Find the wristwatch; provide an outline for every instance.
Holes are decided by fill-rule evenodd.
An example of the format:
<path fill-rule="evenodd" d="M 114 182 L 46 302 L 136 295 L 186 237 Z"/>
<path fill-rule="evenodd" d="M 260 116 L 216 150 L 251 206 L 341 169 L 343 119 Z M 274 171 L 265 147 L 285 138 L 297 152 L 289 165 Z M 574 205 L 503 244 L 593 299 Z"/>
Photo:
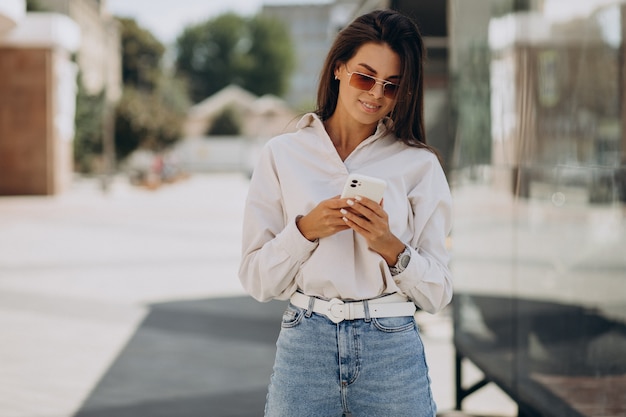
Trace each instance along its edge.
<path fill-rule="evenodd" d="M 397 275 L 404 271 L 408 265 L 410 261 L 411 257 L 411 252 L 408 246 L 405 246 L 404 250 L 398 255 L 395 265 L 390 266 L 390 271 L 393 276 Z"/>

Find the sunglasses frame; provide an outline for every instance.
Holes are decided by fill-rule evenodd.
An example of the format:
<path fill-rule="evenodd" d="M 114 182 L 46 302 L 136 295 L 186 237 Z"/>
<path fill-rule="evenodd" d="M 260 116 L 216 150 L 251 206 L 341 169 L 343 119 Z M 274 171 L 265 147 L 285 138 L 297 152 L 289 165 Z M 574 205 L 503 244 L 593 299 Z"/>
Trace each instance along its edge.
<path fill-rule="evenodd" d="M 399 84 L 391 82 L 386 80 L 380 79 L 364 73 L 356 71 L 350 72 L 346 64 L 344 64 L 346 71 L 349 76 L 348 84 L 352 87 L 356 88 L 362 91 L 370 91 L 378 84 L 382 85 L 383 89 L 383 96 L 389 99 L 395 99 L 397 96 L 397 88 L 399 88 Z M 352 84 L 352 74 L 356 74 L 362 77 L 370 79 L 374 81 L 374 84 L 368 89 L 364 89 Z M 389 85 L 396 86 L 396 90 L 392 94 L 392 98 L 386 95 L 386 88 Z"/>

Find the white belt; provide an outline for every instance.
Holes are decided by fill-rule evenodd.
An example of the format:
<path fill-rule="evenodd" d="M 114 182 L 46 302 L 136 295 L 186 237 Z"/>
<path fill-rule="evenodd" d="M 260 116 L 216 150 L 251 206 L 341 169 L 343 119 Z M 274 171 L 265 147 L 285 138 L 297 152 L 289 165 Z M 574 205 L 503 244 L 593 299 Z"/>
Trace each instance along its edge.
<path fill-rule="evenodd" d="M 313 301 L 312 311 L 319 314 L 323 314 L 336 324 L 344 320 L 349 320 L 362 319 L 366 318 L 365 307 L 366 303 L 369 311 L 369 317 L 373 318 L 392 317 L 413 316 L 416 311 L 416 306 L 405 297 L 398 294 L 394 294 L 364 301 L 345 301 L 335 298 L 328 301 L 313 297 L 307 296 L 301 293 L 297 292 L 292 295 L 290 300 L 293 305 L 308 310 L 311 300 Z"/>

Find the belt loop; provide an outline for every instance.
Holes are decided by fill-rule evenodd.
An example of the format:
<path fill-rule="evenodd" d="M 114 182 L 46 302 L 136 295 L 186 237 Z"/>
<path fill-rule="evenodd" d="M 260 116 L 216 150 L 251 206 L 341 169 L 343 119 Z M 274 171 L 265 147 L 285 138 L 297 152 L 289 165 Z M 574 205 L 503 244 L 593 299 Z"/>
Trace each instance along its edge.
<path fill-rule="evenodd" d="M 368 323 L 371 321 L 370 313 L 369 308 L 369 304 L 367 300 L 364 300 L 363 302 L 364 314 L 365 316 L 364 321 Z"/>
<path fill-rule="evenodd" d="M 306 318 L 310 318 L 313 312 L 315 301 L 315 297 L 309 296 L 309 301 L 305 316 Z"/>

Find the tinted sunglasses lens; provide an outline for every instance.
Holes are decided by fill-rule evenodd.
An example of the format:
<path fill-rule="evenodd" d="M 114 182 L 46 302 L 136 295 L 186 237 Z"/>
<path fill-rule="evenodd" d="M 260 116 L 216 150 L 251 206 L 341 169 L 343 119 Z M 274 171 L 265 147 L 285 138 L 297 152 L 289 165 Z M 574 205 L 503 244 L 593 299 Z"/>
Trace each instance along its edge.
<path fill-rule="evenodd" d="M 357 88 L 361 90 L 369 91 L 374 86 L 376 82 L 373 78 L 363 74 L 352 73 L 349 84 L 353 87 Z"/>
<path fill-rule="evenodd" d="M 374 86 L 376 84 L 376 80 L 372 77 L 365 74 L 355 73 L 351 73 L 349 85 L 358 89 L 366 91 L 370 91 Z M 392 83 L 384 85 L 383 93 L 385 97 L 392 99 L 396 97 L 398 86 Z"/>
<path fill-rule="evenodd" d="M 398 87 L 398 85 L 394 84 L 386 84 L 384 87 L 384 93 L 383 91 L 384 96 L 391 99 L 395 98 L 397 93 Z"/>

